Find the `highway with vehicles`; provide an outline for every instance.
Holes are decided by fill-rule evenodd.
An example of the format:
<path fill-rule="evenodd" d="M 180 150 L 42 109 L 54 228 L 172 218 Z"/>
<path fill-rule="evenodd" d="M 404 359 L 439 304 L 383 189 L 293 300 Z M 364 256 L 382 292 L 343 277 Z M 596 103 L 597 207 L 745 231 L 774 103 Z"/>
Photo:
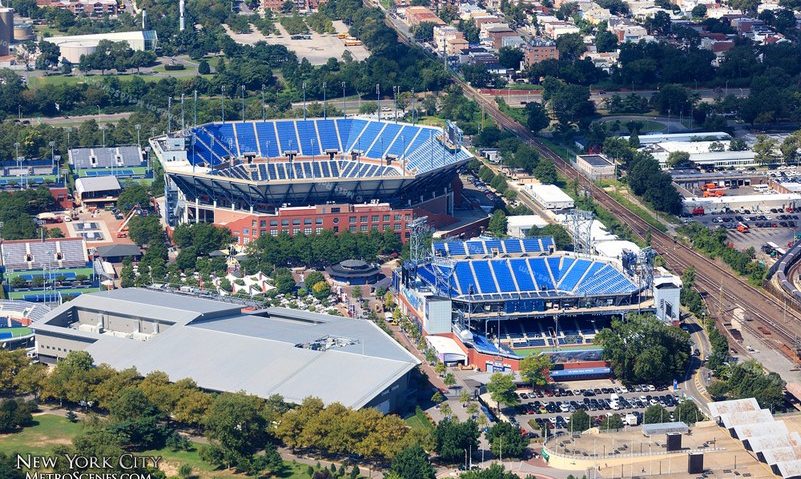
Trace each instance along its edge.
<path fill-rule="evenodd" d="M 529 130 L 503 113 L 494 102 L 453 73 L 453 81 L 462 87 L 465 95 L 477 103 L 500 127 L 513 133 L 536 149 L 541 156 L 552 160 L 563 177 L 577 180 L 580 186 L 599 204 L 622 222 L 630 227 L 633 233 L 643 239 L 650 237 L 651 245 L 663 258 L 668 268 L 679 274 L 692 266 L 696 271 L 696 287 L 705 299 L 711 314 L 716 315 L 719 323 L 726 323 L 726 314 L 739 307 L 744 311 L 745 318 L 740 327 L 762 340 L 769 346 L 780 351 L 792 361 L 799 363 L 798 346 L 801 336 L 801 312 L 789 309 L 785 312 L 778 298 L 749 284 L 746 279 L 738 276 L 725 264 L 696 252 L 689 246 L 677 242 L 675 238 L 653 227 L 613 198 L 597 185 L 579 173 L 572 162 L 565 160 L 554 152 Z M 398 34 L 401 41 L 408 44 L 414 43 L 407 30 L 396 17 L 385 15 L 386 21 Z M 737 341 L 731 341 L 731 347 L 740 352 L 746 352 Z"/>

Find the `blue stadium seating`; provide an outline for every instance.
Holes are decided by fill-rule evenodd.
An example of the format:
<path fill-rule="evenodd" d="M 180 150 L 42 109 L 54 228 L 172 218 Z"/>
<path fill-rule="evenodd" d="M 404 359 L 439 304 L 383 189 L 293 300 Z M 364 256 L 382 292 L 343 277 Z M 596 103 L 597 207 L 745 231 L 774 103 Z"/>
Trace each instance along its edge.
<path fill-rule="evenodd" d="M 246 153 L 259 153 L 258 142 L 253 122 L 239 122 L 233 124 L 236 131 L 240 154 L 244 155 Z"/>
<path fill-rule="evenodd" d="M 560 266 L 557 271 L 552 266 L 552 273 L 555 278 L 562 278 L 567 272 L 576 260 L 572 258 L 568 257 L 563 257 Z"/>
<path fill-rule="evenodd" d="M 482 294 L 493 293 L 499 292 L 497 288 L 487 261 L 473 261 L 472 264 Z"/>
<path fill-rule="evenodd" d="M 447 249 L 450 255 L 455 256 L 462 256 L 466 254 L 465 248 L 463 242 L 453 241 L 455 242 L 447 242 Z"/>
<path fill-rule="evenodd" d="M 455 265 L 455 275 L 459 287 L 459 291 L 463 294 L 475 294 L 479 292 L 475 278 L 468 262 L 460 262 Z"/>
<path fill-rule="evenodd" d="M 416 136 L 421 131 L 420 127 L 405 125 L 395 139 L 391 146 L 386 153 L 389 155 L 402 156 L 408 150 Z"/>
<path fill-rule="evenodd" d="M 391 123 L 386 125 L 386 126 L 376 140 L 366 155 L 367 157 L 379 159 L 383 158 L 385 153 L 389 148 L 396 136 L 401 131 L 401 126 L 393 123 Z"/>
<path fill-rule="evenodd" d="M 501 292 L 517 292 L 518 290 L 512 277 L 512 274 L 509 270 L 508 260 L 494 260 L 489 262 L 496 278 Z"/>
<path fill-rule="evenodd" d="M 262 156 L 275 157 L 279 156 L 279 145 L 276 136 L 275 124 L 271 122 L 256 122 L 256 129 L 259 143 L 261 150 Z"/>
<path fill-rule="evenodd" d="M 465 243 L 467 250 L 468 254 L 474 256 L 482 256 L 487 254 L 483 241 L 469 241 Z"/>
<path fill-rule="evenodd" d="M 316 120 L 317 129 L 322 145 L 322 150 L 336 150 L 341 152 L 342 150 L 334 123 L 334 120 Z"/>
<path fill-rule="evenodd" d="M 357 140 L 368 123 L 366 120 L 356 119 L 338 119 L 336 122 L 339 132 L 340 138 L 346 151 L 350 151 L 354 149 L 354 146 Z"/>
<path fill-rule="evenodd" d="M 516 258 L 509 260 L 510 269 L 513 274 L 520 289 L 520 291 L 536 291 L 537 287 L 532 278 L 532 276 L 527 263 L 525 259 Z"/>
<path fill-rule="evenodd" d="M 534 275 L 533 277 L 539 288 L 539 290 L 553 290 L 554 286 L 552 278 L 545 259 L 541 258 L 530 258 L 528 261 Z"/>
<path fill-rule="evenodd" d="M 513 254 L 517 254 L 522 253 L 521 241 L 516 239 L 504 240 L 504 248 L 506 253 Z"/>
<path fill-rule="evenodd" d="M 386 124 L 381 122 L 371 121 L 356 140 L 353 149 L 366 153 Z"/>
<path fill-rule="evenodd" d="M 275 123 L 278 134 L 278 138 L 282 152 L 290 151 L 299 151 L 299 143 L 294 121 L 279 121 Z"/>
<path fill-rule="evenodd" d="M 559 289 L 566 291 L 572 291 L 576 286 L 581 278 L 582 278 L 589 268 L 591 263 L 585 260 L 577 260 L 569 270 L 561 279 L 559 283 Z"/>
<path fill-rule="evenodd" d="M 233 157 L 240 158 L 246 153 L 255 153 L 263 157 L 275 158 L 284 155 L 287 150 L 297 151 L 304 156 L 322 155 L 325 150 L 338 151 L 341 160 L 351 151 L 358 150 L 367 158 L 382 159 L 389 154 L 399 157 L 408 169 L 419 172 L 426 172 L 469 159 L 469 154 L 461 150 L 449 151 L 440 141 L 441 129 L 427 126 L 405 125 L 384 121 L 344 118 L 334 119 L 250 121 L 206 124 L 191 129 L 194 146 L 189 148 L 188 159 L 192 164 L 204 166 L 218 166 Z M 395 175 L 397 170 L 385 170 L 365 166 L 347 170 L 354 177 L 388 175 Z M 331 174 L 315 173 L 302 175 L 291 172 L 290 177 L 328 177 L 337 175 L 332 170 Z"/>
<path fill-rule="evenodd" d="M 317 131 L 315 128 L 315 122 L 311 120 L 300 120 L 296 122 L 302 154 L 306 156 L 313 155 L 321 155 L 320 140 L 317 136 Z"/>

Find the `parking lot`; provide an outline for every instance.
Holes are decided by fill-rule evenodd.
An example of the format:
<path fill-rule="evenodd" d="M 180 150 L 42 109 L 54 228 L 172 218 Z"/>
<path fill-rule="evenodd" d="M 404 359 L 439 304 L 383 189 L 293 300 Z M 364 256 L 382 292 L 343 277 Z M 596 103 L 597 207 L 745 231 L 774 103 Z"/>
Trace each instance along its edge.
<path fill-rule="evenodd" d="M 742 250 L 752 247 L 759 252 L 766 242 L 772 242 L 785 249 L 788 244 L 794 240 L 795 234 L 801 230 L 801 213 L 779 211 L 779 209 L 771 209 L 766 212 L 759 213 L 747 211 L 741 213 L 719 214 L 711 214 L 694 216 L 690 221 L 697 221 L 708 227 L 721 227 L 726 229 L 729 237 L 736 248 Z M 738 231 L 737 227 L 740 222 L 749 227 L 747 232 Z"/>
<path fill-rule="evenodd" d="M 578 410 L 584 410 L 591 416 L 593 426 L 598 426 L 604 416 L 618 414 L 625 420 L 625 416 L 630 413 L 636 415 L 638 424 L 642 422 L 642 412 L 651 405 L 660 405 L 670 412 L 678 404 L 679 398 L 665 387 L 656 387 L 652 385 L 639 385 L 628 388 L 624 386 L 606 387 L 590 387 L 574 389 L 558 388 L 539 390 L 519 389 L 516 393 L 521 403 L 504 411 L 522 427 L 537 434 L 543 424 L 551 431 L 569 430 L 569 419 L 571 414 Z M 664 423 L 673 420 L 672 414 L 664 418 Z"/>

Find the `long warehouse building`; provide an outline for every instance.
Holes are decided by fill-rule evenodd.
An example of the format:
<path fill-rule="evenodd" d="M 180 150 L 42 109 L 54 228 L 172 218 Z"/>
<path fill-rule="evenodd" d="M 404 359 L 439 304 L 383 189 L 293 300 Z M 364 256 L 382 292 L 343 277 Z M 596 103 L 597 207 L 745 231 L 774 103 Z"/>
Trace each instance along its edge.
<path fill-rule="evenodd" d="M 350 408 L 373 407 L 383 412 L 397 410 L 407 397 L 409 375 L 420 362 L 372 322 L 280 308 L 243 312 L 241 305 L 148 289 L 128 288 L 81 296 L 58 307 L 31 325 L 36 335 L 36 351 L 43 362 L 53 362 L 76 350 L 86 350 L 97 364 L 106 363 L 118 370 L 133 367 L 142 375 L 163 370 L 173 381 L 190 377 L 202 388 L 214 391 L 245 392 L 265 398 L 278 393 L 288 402 L 299 403 L 308 396 L 317 396 L 327 404 L 338 402 Z"/>

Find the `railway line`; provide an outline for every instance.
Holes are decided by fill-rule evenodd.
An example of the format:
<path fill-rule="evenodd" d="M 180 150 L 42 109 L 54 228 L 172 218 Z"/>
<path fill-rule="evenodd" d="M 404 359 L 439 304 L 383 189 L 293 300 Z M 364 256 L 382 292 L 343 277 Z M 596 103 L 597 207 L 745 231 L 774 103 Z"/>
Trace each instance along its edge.
<path fill-rule="evenodd" d="M 636 235 L 643 239 L 650 233 L 652 245 L 664 259 L 668 267 L 675 272 L 682 272 L 692 266 L 696 271 L 695 285 L 713 315 L 717 312 L 718 322 L 723 323 L 725 314 L 739 307 L 744 311 L 744 320 L 741 324 L 742 328 L 778 350 L 794 363 L 801 362 L 799 347 L 801 335 L 801 311 L 784 307 L 778 302 L 779 298 L 752 286 L 736 275 L 727 267 L 679 243 L 671 236 L 655 228 L 621 204 L 594 183 L 579 173 L 573 164 L 563 159 L 540 140 L 527 128 L 506 115 L 494 103 L 453 73 L 452 80 L 461 87 L 466 95 L 478 104 L 500 127 L 513 133 L 537 150 L 540 155 L 553 161 L 557 169 L 563 176 L 576 179 L 581 187 L 613 215 L 629 226 Z M 409 44 L 413 43 L 389 16 L 385 15 L 386 23 L 394 29 L 403 43 Z M 734 340 L 730 346 L 744 353 L 744 347 Z M 439 59 L 429 52 L 432 58 Z"/>

